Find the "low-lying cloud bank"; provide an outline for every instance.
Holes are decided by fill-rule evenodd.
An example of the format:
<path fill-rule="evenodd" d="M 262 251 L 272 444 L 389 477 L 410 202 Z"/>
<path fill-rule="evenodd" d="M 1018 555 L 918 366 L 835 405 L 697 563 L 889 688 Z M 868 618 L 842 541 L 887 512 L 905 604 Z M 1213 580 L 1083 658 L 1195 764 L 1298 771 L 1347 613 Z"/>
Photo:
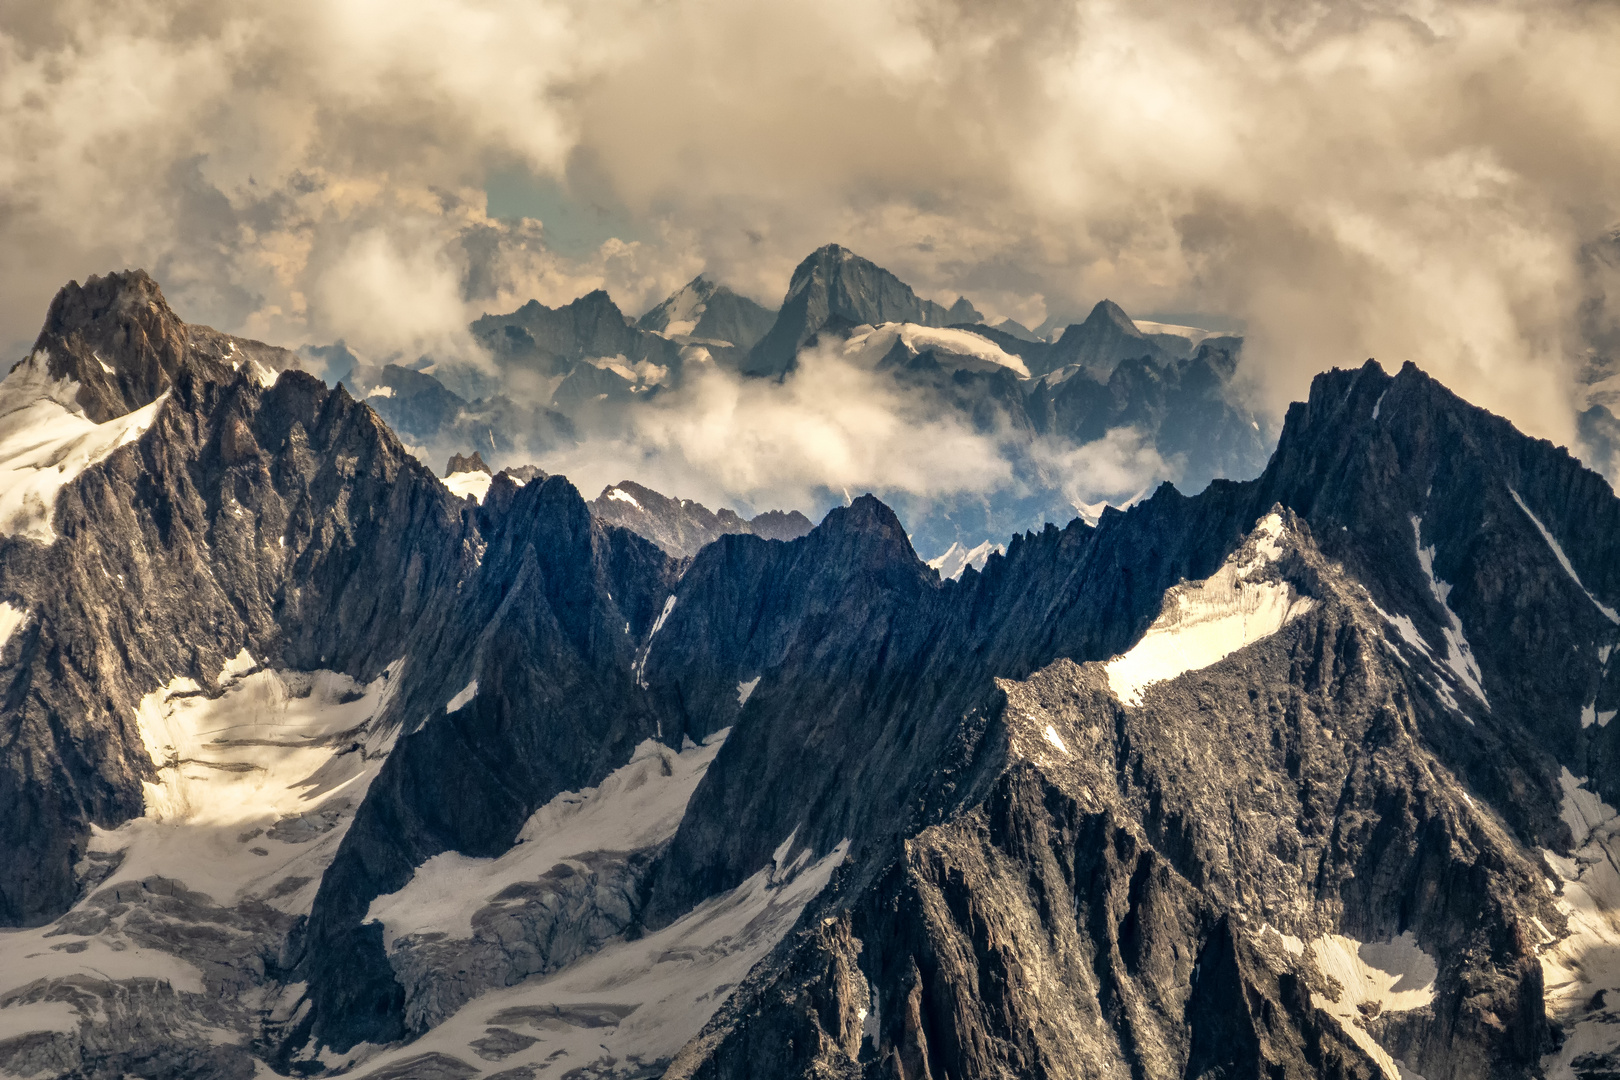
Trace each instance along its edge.
<path fill-rule="evenodd" d="M 830 506 L 867 491 L 918 510 L 992 492 L 1041 498 L 1015 527 L 1039 527 L 1043 520 L 1067 519 L 1103 502 L 1124 506 L 1162 480 L 1179 479 L 1179 462 L 1165 462 L 1142 433 L 1124 427 L 1082 447 L 994 424 L 978 427 L 965 414 L 845 355 L 840 345 L 802 351 L 797 367 L 780 381 L 743 377 L 712 362 L 690 361 L 681 385 L 615 413 L 610 429 L 585 432 L 575 445 L 536 444 L 485 457 L 538 462 L 547 471 L 565 474 L 587 497 L 625 478 L 714 507 L 731 506 L 754 512 L 771 508 L 797 508 L 817 517 Z M 434 468 L 467 447 L 453 441 L 413 449 Z"/>
<path fill-rule="evenodd" d="M 18 357 L 62 281 L 129 264 L 151 268 L 186 317 L 283 344 L 345 340 L 373 354 L 477 356 L 466 321 L 535 298 L 556 305 L 599 285 L 637 312 L 701 269 L 774 305 L 796 260 L 828 239 L 854 247 L 941 301 L 964 291 L 985 311 L 1031 323 L 1111 297 L 1133 313 L 1213 311 L 1246 324 L 1245 386 L 1273 414 L 1324 366 L 1415 360 L 1461 393 L 1539 435 L 1572 443 L 1575 413 L 1615 348 L 1614 264 L 1591 254 L 1620 216 L 1620 7 L 1577 0 L 1425 3 L 976 3 L 918 0 L 801 5 L 455 0 L 379 5 L 363 0 L 250 4 L 242 0 L 70 0 L 54 5 L 6 5 L 0 24 L 0 337 Z M 685 494 L 759 491 L 787 503 L 802 489 L 898 485 L 920 494 L 1001 482 L 1005 455 L 945 419 L 907 416 L 904 405 L 827 370 L 826 387 L 866 395 L 833 408 L 804 381 L 770 390 L 707 376 L 669 405 L 697 410 L 699 424 L 653 408 L 621 445 L 586 443 L 570 470 L 633 473 Z M 483 188 L 493 170 L 556 178 L 583 206 L 611 205 L 638 234 L 572 260 L 548 249 L 544 221 L 490 219 Z M 1122 436 L 1106 449 L 1052 466 L 1139 474 L 1142 453 Z"/>

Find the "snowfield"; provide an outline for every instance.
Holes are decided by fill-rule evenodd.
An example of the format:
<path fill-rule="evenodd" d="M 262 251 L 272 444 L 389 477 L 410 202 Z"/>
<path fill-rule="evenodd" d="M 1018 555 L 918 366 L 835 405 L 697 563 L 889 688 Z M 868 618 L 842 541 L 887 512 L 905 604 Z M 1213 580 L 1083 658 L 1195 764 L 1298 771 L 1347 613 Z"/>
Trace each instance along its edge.
<path fill-rule="evenodd" d="M 75 400 L 80 384 L 69 379 L 53 380 L 47 370 L 48 355 L 40 350 L 21 362 L 0 383 L 0 535 L 26 537 L 49 545 L 57 538 L 52 523 L 56 498 L 65 485 L 121 447 L 137 440 L 151 425 L 168 397 L 167 392 L 141 409 L 98 425 L 87 417 Z"/>
<path fill-rule="evenodd" d="M 897 341 L 913 356 L 932 349 L 937 362 L 948 369 L 988 372 L 1007 368 L 1022 380 L 1032 376 L 1020 358 L 1005 351 L 989 339 L 968 331 L 929 327 L 908 323 L 885 323 L 875 327 L 858 327 L 844 345 L 844 357 L 868 369 L 876 366 L 891 350 Z"/>
<path fill-rule="evenodd" d="M 1274 513 L 1261 520 L 1247 542 L 1208 580 L 1177 585 L 1166 594 L 1162 612 L 1135 646 L 1104 665 L 1111 689 L 1122 704 L 1140 705 L 1145 688 L 1188 672 L 1206 668 L 1244 647 L 1268 637 L 1313 607 L 1315 601 L 1296 594 L 1288 583 L 1279 581 L 1250 581 L 1250 577 L 1280 556 L 1284 527 L 1280 515 Z"/>

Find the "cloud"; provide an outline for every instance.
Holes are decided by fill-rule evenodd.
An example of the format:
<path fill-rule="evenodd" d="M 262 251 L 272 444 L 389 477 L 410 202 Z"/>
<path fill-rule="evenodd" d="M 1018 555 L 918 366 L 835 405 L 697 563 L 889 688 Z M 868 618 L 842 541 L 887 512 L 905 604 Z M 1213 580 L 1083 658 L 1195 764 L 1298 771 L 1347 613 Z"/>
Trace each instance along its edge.
<path fill-rule="evenodd" d="M 27 342 L 61 282 L 127 264 L 152 268 L 183 315 L 288 344 L 350 338 L 377 353 L 458 347 L 467 318 L 535 298 L 554 304 L 602 286 L 635 313 L 702 269 L 775 303 L 795 262 L 817 244 L 838 240 L 875 259 L 938 300 L 966 292 L 984 310 L 1030 323 L 1110 297 L 1135 313 L 1209 310 L 1247 323 L 1246 385 L 1273 413 L 1324 366 L 1414 359 L 1460 392 L 1537 434 L 1569 442 L 1591 328 L 1616 321 L 1580 303 L 1594 294 L 1582 249 L 1620 218 L 1619 7 L 1576 0 L 1148 3 L 916 0 L 785 5 L 699 0 L 654 4 L 549 0 L 290 0 L 67 0 L 53 5 L 8 4 L 0 33 L 0 342 Z M 548 249 L 544 222 L 497 222 L 486 215 L 485 179 L 515 171 L 546 178 L 634 217 L 637 236 L 570 259 Z M 723 455 L 672 433 L 668 451 L 747 485 Z M 810 459 L 854 475 L 860 460 Z"/>
<path fill-rule="evenodd" d="M 1039 439 L 1032 446 L 1032 460 L 1042 481 L 1062 494 L 1068 504 L 1093 520 L 1104 504 L 1123 508 L 1146 496 L 1161 481 L 1176 481 L 1181 471 L 1179 462 L 1166 462 L 1143 433 L 1131 426 L 1109 430 L 1103 438 L 1077 446 Z"/>
<path fill-rule="evenodd" d="M 659 395 L 625 414 L 629 429 L 612 435 L 594 437 L 563 451 L 536 455 L 543 468 L 565 474 L 588 496 L 614 482 L 628 478 L 716 506 L 826 508 L 829 492 L 905 493 L 930 499 L 1005 487 L 1014 482 L 1013 467 L 997 433 L 974 431 L 959 414 L 934 404 L 931 397 L 907 393 L 895 380 L 848 361 L 837 349 L 803 351 L 798 367 L 781 381 L 744 378 L 709 361 L 689 361 L 687 376 L 679 390 Z"/>

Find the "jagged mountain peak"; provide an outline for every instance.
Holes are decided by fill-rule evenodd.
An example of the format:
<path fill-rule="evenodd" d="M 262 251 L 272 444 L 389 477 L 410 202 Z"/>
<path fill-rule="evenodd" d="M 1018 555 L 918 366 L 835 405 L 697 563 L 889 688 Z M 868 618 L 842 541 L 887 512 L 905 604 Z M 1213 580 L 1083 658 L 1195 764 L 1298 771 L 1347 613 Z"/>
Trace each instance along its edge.
<path fill-rule="evenodd" d="M 960 295 L 947 310 L 947 316 L 953 324 L 979 324 L 984 322 L 984 316 L 964 295 Z"/>
<path fill-rule="evenodd" d="M 1122 361 L 1146 358 L 1159 362 L 1167 360 L 1161 347 L 1152 342 L 1117 304 L 1105 299 L 1096 304 L 1083 322 L 1066 327 L 1043 362 L 1052 365 L 1045 370 L 1053 370 L 1076 363 L 1100 380 L 1106 380 Z"/>
<path fill-rule="evenodd" d="M 867 493 L 853 499 L 846 507 L 833 507 L 810 535 L 814 542 L 855 556 L 853 562 L 868 566 L 891 564 L 922 572 L 927 567 L 916 555 L 904 526 L 892 508 L 872 494 Z"/>
<path fill-rule="evenodd" d="M 71 281 L 56 294 L 33 350 L 44 357 L 50 377 L 78 382 L 76 401 L 83 414 L 99 424 L 127 414 L 154 401 L 167 388 L 188 356 L 186 326 L 168 305 L 155 281 L 142 269 L 90 277 L 83 285 Z"/>
<path fill-rule="evenodd" d="M 1084 324 L 1106 323 L 1129 335 L 1142 336 L 1135 323 L 1117 303 L 1105 298 L 1097 303 L 1087 317 Z"/>
<path fill-rule="evenodd" d="M 78 281 L 70 281 L 59 290 L 51 302 L 41 335 L 64 335 L 85 329 L 112 312 L 127 312 L 135 308 L 155 307 L 158 314 L 178 320 L 164 298 L 158 283 L 143 269 L 111 271 L 104 275 L 91 275 L 82 286 Z"/>
<path fill-rule="evenodd" d="M 713 346 L 747 349 L 753 346 L 770 328 L 774 313 L 704 274 L 700 274 L 641 317 L 636 325 L 641 329 L 682 341 L 691 340 Z"/>
<path fill-rule="evenodd" d="M 56 293 L 32 353 L 44 359 L 50 377 L 76 382 L 75 403 L 85 416 L 100 425 L 152 404 L 172 383 L 182 367 L 190 364 L 214 379 L 227 380 L 246 363 L 259 380 L 273 380 L 276 372 L 301 366 L 297 356 L 289 351 L 182 321 L 166 301 L 157 282 L 142 268 L 92 276 L 83 284 L 71 281 Z"/>
<path fill-rule="evenodd" d="M 840 330 L 864 324 L 914 323 L 932 327 L 945 327 L 953 321 L 947 308 L 918 296 L 912 288 L 891 272 L 837 244 L 828 244 L 810 254 L 795 268 L 781 309 L 769 332 L 752 348 L 742 369 L 747 374 L 779 376 L 791 368 L 800 347 L 826 329 Z"/>

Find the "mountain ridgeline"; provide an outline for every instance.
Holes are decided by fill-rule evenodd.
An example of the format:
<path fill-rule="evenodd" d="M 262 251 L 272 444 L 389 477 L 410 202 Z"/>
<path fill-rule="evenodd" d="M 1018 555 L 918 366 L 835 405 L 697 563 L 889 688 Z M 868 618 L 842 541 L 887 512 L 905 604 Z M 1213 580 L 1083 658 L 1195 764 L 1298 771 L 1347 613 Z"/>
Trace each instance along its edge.
<path fill-rule="evenodd" d="M 34 485 L 0 538 L 2 919 L 15 929 L 0 936 L 0 1071 L 23 1076 L 254 1077 L 827 1077 L 1597 1077 L 1620 1070 L 1620 1023 L 1609 1008 L 1620 893 L 1611 869 L 1620 822 L 1620 498 L 1566 452 L 1466 403 L 1410 364 L 1392 376 L 1375 364 L 1318 375 L 1257 479 L 1215 481 L 1190 497 L 1167 484 L 1130 508 L 1023 533 L 949 580 L 920 561 L 895 511 L 869 495 L 808 521 L 712 515 L 625 482 L 588 504 L 564 476 L 502 470 L 478 499 L 450 493 L 367 404 L 296 369 L 292 355 L 180 322 L 144 273 L 64 289 L 32 354 L 0 384 L 8 473 Z M 899 334 L 868 343 L 908 365 L 922 355 Z M 72 444 L 33 458 L 45 421 Z M 639 507 L 657 528 L 619 525 Z"/>
<path fill-rule="evenodd" d="M 1116 304 L 1102 300 L 1083 322 L 1067 326 L 1049 342 L 989 325 L 965 297 L 947 307 L 921 297 L 895 275 L 841 246 L 827 245 L 797 266 L 779 310 L 771 311 L 700 275 L 634 322 L 600 289 L 554 310 L 533 300 L 510 314 L 483 316 L 470 327 L 490 362 L 365 363 L 340 345 L 314 351 L 354 394 L 361 396 L 411 445 L 433 460 L 476 449 L 495 467 L 538 462 L 596 440 L 635 445 L 643 418 L 660 430 L 701 409 L 701 385 L 717 376 L 764 382 L 817 378 L 798 363 L 807 347 L 873 370 L 915 419 L 953 424 L 999 446 L 1016 480 L 989 493 L 917 494 L 901 489 L 883 492 L 903 513 L 918 549 L 931 558 L 958 544 L 968 548 L 1075 514 L 1076 507 L 1127 502 L 1167 478 L 1194 492 L 1214 478 L 1250 478 L 1263 469 L 1274 432 L 1232 390 L 1242 338 L 1182 327 L 1140 329 Z M 1142 449 L 1141 477 L 1127 490 L 1105 490 L 1052 463 L 1112 432 Z M 874 326 L 894 348 L 863 351 L 850 343 L 871 338 Z M 821 491 L 816 510 L 846 501 L 843 491 Z"/>

